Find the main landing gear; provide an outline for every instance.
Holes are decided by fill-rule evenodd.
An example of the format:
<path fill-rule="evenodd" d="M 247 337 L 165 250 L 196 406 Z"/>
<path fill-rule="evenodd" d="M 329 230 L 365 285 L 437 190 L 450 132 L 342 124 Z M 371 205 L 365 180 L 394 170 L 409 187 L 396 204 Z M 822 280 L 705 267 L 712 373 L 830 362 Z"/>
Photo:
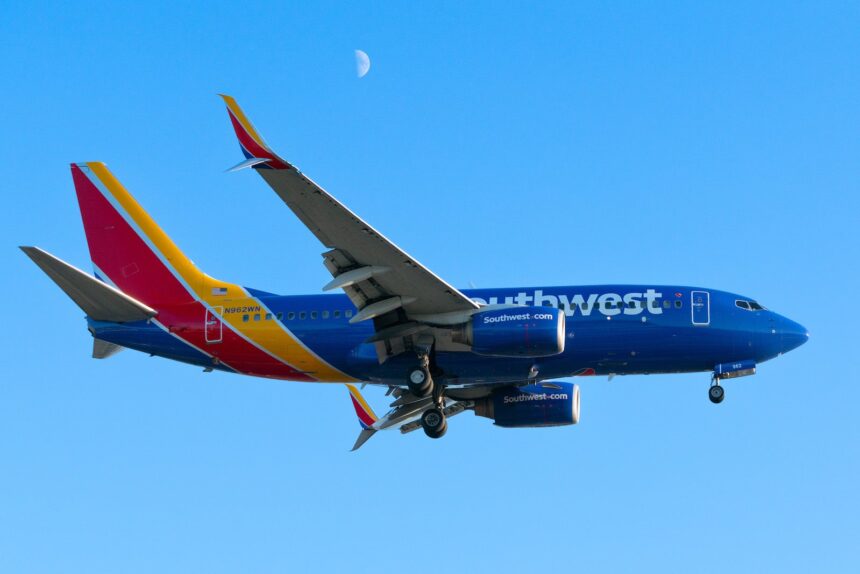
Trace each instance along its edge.
<path fill-rule="evenodd" d="M 421 420 L 422 426 L 426 435 L 431 438 L 441 438 L 447 432 L 447 421 L 445 416 L 443 410 L 437 407 L 433 407 L 426 410 L 422 415 Z"/>
<path fill-rule="evenodd" d="M 714 377 L 712 381 L 711 385 L 709 389 L 709 399 L 712 403 L 717 404 L 721 403 L 724 399 L 725 396 L 724 389 L 720 384 L 718 378 Z"/>
<path fill-rule="evenodd" d="M 428 365 L 422 365 L 409 371 L 407 378 L 407 384 L 411 393 L 417 397 L 426 397 L 430 395 L 434 386 Z"/>
<path fill-rule="evenodd" d="M 431 375 L 429 355 L 422 353 L 419 357 L 420 362 L 418 366 L 409 371 L 407 377 L 407 385 L 411 394 L 421 398 L 432 396 L 433 400 L 433 406 L 424 411 L 421 417 L 421 424 L 426 435 L 431 438 L 441 438 L 447 432 L 447 422 L 444 410 L 444 389 L 442 385 L 435 383 Z"/>

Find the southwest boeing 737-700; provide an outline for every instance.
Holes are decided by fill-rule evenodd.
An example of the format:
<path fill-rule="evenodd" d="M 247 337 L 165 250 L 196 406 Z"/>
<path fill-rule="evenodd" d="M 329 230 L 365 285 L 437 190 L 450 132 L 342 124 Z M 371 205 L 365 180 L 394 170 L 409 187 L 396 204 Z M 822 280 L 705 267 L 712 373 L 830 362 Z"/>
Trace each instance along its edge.
<path fill-rule="evenodd" d="M 580 414 L 579 385 L 559 380 L 576 376 L 710 372 L 709 400 L 718 404 L 724 399 L 722 380 L 754 374 L 758 364 L 798 347 L 809 339 L 805 328 L 744 296 L 705 288 L 658 285 L 606 285 L 458 290 L 427 269 L 268 147 L 232 97 L 222 96 L 245 159 L 232 170 L 251 168 L 260 175 L 324 246 L 323 263 L 333 278 L 323 289 L 343 294 L 279 295 L 209 277 L 192 263 L 101 162 L 74 163 L 71 168 L 95 277 L 34 246 L 21 248 L 84 312 L 94 341 L 93 356 L 101 359 L 128 348 L 214 370 L 293 381 L 346 383 L 362 429 L 353 449 L 358 448 L 378 430 L 398 428 L 404 433 L 420 428 L 433 439 L 446 434 L 448 418 L 469 409 L 503 427 L 533 427 L 577 424 Z M 389 412 L 378 419 L 353 383 L 383 385 L 394 398 Z"/>

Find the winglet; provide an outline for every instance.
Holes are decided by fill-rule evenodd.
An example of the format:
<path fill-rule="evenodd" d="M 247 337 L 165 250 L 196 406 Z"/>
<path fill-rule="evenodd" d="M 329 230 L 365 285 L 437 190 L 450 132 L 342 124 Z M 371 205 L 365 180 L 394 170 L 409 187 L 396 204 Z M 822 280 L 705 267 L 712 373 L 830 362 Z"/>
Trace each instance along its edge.
<path fill-rule="evenodd" d="M 378 419 L 372 409 L 354 385 L 346 384 L 349 391 L 351 400 L 362 429 L 360 434 L 351 450 L 354 451 L 359 448 L 377 432 L 377 429 L 373 428 L 374 424 Z"/>
<path fill-rule="evenodd" d="M 234 98 L 228 95 L 219 94 L 226 104 L 229 116 L 236 135 L 239 141 L 240 147 L 247 160 L 261 160 L 244 165 L 245 161 L 230 170 L 251 167 L 255 169 L 291 169 L 290 165 L 279 157 L 270 149 L 236 102 Z"/>
<path fill-rule="evenodd" d="M 361 426 L 366 429 L 371 428 L 378 419 L 371 408 L 355 386 L 351 384 L 346 384 L 350 394 L 352 402 Z"/>

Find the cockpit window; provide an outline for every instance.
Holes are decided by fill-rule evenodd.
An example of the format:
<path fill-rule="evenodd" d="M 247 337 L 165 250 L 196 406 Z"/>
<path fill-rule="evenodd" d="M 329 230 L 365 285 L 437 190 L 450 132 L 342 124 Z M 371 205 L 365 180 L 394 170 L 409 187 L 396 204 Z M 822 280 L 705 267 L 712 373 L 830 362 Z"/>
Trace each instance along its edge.
<path fill-rule="evenodd" d="M 735 303 L 737 307 L 747 310 L 754 311 L 763 310 L 767 309 L 758 303 L 759 302 L 748 300 L 736 300 Z"/>

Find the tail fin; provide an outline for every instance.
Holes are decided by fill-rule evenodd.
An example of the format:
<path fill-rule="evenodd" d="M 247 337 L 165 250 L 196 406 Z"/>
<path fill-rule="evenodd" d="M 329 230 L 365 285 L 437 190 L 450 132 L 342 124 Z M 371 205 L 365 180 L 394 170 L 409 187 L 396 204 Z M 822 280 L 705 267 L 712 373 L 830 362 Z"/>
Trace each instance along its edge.
<path fill-rule="evenodd" d="M 71 169 L 92 261 L 98 276 L 133 298 L 155 309 L 160 304 L 179 304 L 193 301 L 198 296 L 213 288 L 213 280 L 201 272 L 179 249 L 134 199 L 102 162 L 72 164 Z"/>
<path fill-rule="evenodd" d="M 362 429 L 360 434 L 351 450 L 354 451 L 359 448 L 377 432 L 377 429 L 373 428 L 374 423 L 378 420 L 374 412 L 354 385 L 347 384 L 351 400 Z"/>

